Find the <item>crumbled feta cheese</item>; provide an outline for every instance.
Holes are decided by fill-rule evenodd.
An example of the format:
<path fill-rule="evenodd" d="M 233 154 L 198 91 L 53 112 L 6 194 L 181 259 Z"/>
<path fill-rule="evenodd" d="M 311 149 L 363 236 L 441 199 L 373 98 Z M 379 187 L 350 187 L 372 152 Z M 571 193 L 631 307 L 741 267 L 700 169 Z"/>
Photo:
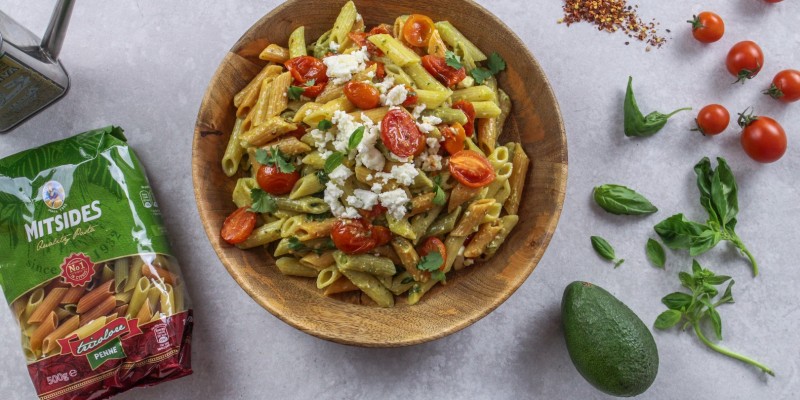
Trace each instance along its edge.
<path fill-rule="evenodd" d="M 346 83 L 352 79 L 353 74 L 363 71 L 366 67 L 366 63 L 369 59 L 366 45 L 359 50 L 351 53 L 331 56 L 324 58 L 323 61 L 327 68 L 327 76 L 332 79 L 332 84 L 339 85 Z"/>
<path fill-rule="evenodd" d="M 374 71 L 370 71 L 365 75 L 371 79 L 375 77 L 375 73 Z"/>
<path fill-rule="evenodd" d="M 371 186 L 370 190 L 375 193 L 377 194 L 381 194 L 382 192 L 383 186 L 379 183 L 375 183 Z"/>
<path fill-rule="evenodd" d="M 430 137 L 426 138 L 426 143 L 429 149 L 429 153 L 434 154 L 438 153 L 438 152 L 440 148 L 440 142 L 438 138 L 433 137 Z"/>
<path fill-rule="evenodd" d="M 424 116 L 421 118 L 421 122 L 417 122 L 417 125 L 421 132 L 426 133 L 426 134 L 431 132 L 435 129 L 435 125 L 441 124 L 443 122 L 440 118 L 433 116 Z"/>
<path fill-rule="evenodd" d="M 357 13 L 356 20 L 358 22 L 363 22 L 363 18 L 361 14 L 359 13 Z"/>
<path fill-rule="evenodd" d="M 346 207 L 344 212 L 339 216 L 343 218 L 353 219 L 357 219 L 361 217 L 361 216 L 355 208 L 351 207 Z"/>
<path fill-rule="evenodd" d="M 324 200 L 329 206 L 332 214 L 337 217 L 341 216 L 345 211 L 345 207 L 341 203 L 339 199 L 342 194 L 344 193 L 342 189 L 332 182 L 326 182 L 326 187 L 324 191 Z"/>
<path fill-rule="evenodd" d="M 353 175 L 353 172 L 349 168 L 344 165 L 340 165 L 334 169 L 328 176 L 331 181 L 339 185 L 344 185 L 344 183 L 349 177 Z"/>
<path fill-rule="evenodd" d="M 421 157 L 421 169 L 424 171 L 438 171 L 443 168 L 442 161 L 443 157 L 435 154 L 428 154 Z"/>
<path fill-rule="evenodd" d="M 393 77 L 389 76 L 386 76 L 383 81 L 375 84 L 375 86 L 380 92 L 381 93 L 385 93 L 389 91 L 394 85 L 394 81 Z"/>
<path fill-rule="evenodd" d="M 419 104 L 413 109 L 412 114 L 412 115 L 416 121 L 420 118 L 422 112 L 427 108 L 426 104 Z"/>
<path fill-rule="evenodd" d="M 383 169 L 386 161 L 382 153 L 374 146 L 361 153 L 357 156 L 357 160 L 365 167 L 371 170 L 375 171 L 379 171 Z"/>
<path fill-rule="evenodd" d="M 329 44 L 329 49 L 334 52 L 337 53 L 340 47 L 340 43 L 339 45 L 336 41 L 331 41 Z"/>
<path fill-rule="evenodd" d="M 406 212 L 406 205 L 409 201 L 407 193 L 402 189 L 396 189 L 391 191 L 382 193 L 379 196 L 381 205 L 387 208 L 387 213 L 396 219 L 402 219 Z"/>
<path fill-rule="evenodd" d="M 328 144 L 333 141 L 334 137 L 332 133 L 326 131 L 322 131 L 318 129 L 313 129 L 310 133 L 311 137 L 314 139 L 315 145 L 321 157 L 325 160 L 331 153 L 327 148 Z"/>
<path fill-rule="evenodd" d="M 410 158 L 408 157 L 401 157 L 391 152 L 389 152 L 389 158 L 393 161 L 401 162 L 404 163 L 409 162 Z"/>
<path fill-rule="evenodd" d="M 380 96 L 381 104 L 385 106 L 398 106 L 405 102 L 408 94 L 408 92 L 405 85 L 398 85 L 390 89 L 387 93 Z"/>
<path fill-rule="evenodd" d="M 347 202 L 352 206 L 361 209 L 368 210 L 372 210 L 373 207 L 378 204 L 378 194 L 374 193 L 374 192 L 361 189 L 355 189 L 353 195 L 347 197 Z"/>
<path fill-rule="evenodd" d="M 419 173 L 412 163 L 407 163 L 393 166 L 389 173 L 380 172 L 375 175 L 382 178 L 386 181 L 392 179 L 396 180 L 399 184 L 407 186 L 413 184 L 414 180 L 419 174 Z"/>
<path fill-rule="evenodd" d="M 368 174 L 365 178 L 367 179 L 365 180 L 371 180 L 373 179 L 373 175 L 372 174 Z"/>

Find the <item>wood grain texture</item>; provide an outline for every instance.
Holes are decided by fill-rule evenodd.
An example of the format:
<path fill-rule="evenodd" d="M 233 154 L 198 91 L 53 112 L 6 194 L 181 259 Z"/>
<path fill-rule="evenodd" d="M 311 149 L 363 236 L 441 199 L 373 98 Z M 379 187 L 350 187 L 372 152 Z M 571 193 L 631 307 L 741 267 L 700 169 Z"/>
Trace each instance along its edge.
<path fill-rule="evenodd" d="M 224 175 L 220 163 L 234 123 L 233 97 L 263 66 L 255 50 L 274 42 L 285 46 L 292 30 L 303 24 L 309 42 L 330 28 L 344 2 L 340 0 L 301 1 L 290 0 L 257 21 L 240 39 L 222 61 L 208 88 L 200 108 L 194 134 L 192 170 L 196 198 L 202 222 L 212 245 L 230 274 L 256 302 L 286 323 L 314 336 L 344 344 L 374 347 L 393 347 L 417 344 L 443 337 L 468 326 L 498 307 L 525 281 L 540 260 L 556 228 L 565 195 L 567 176 L 567 142 L 562 119 L 556 99 L 541 68 L 516 35 L 488 11 L 469 0 L 446 0 L 430 2 L 404 0 L 388 2 L 357 0 L 356 4 L 368 27 L 383 22 L 391 24 L 399 14 L 423 13 L 436 20 L 449 20 L 487 54 L 496 50 L 508 63 L 507 71 L 500 74 L 499 84 L 512 98 L 513 107 L 500 143 L 510 140 L 520 141 L 532 161 L 520 210 L 520 222 L 493 259 L 487 263 L 455 272 L 444 286 L 438 285 L 415 306 L 408 306 L 402 297 L 392 309 L 364 306 L 358 296 L 348 301 L 324 297 L 312 280 L 282 276 L 275 267 L 273 257 L 263 249 L 242 251 L 221 241 L 219 233 L 224 219 L 236 208 L 230 198 L 236 180 Z"/>

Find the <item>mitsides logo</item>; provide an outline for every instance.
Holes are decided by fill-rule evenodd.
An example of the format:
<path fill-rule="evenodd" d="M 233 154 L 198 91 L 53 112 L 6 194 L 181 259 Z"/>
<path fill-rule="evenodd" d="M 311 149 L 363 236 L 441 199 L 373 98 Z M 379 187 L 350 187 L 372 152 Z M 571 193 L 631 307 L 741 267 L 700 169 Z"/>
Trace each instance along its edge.
<path fill-rule="evenodd" d="M 65 191 L 63 187 L 59 182 L 55 181 L 48 181 L 42 188 L 42 199 L 49 209 L 55 210 L 59 209 L 64 206 L 65 198 Z"/>
<path fill-rule="evenodd" d="M 66 195 L 63 187 L 58 181 L 49 181 L 42 186 L 41 195 L 42 200 L 49 209 L 59 213 L 55 216 L 25 224 L 25 232 L 29 243 L 49 235 L 63 231 L 63 230 L 75 227 L 83 223 L 95 220 L 102 216 L 102 211 L 100 207 L 100 201 L 96 200 L 79 208 L 70 209 L 65 211 L 62 210 L 65 206 Z"/>

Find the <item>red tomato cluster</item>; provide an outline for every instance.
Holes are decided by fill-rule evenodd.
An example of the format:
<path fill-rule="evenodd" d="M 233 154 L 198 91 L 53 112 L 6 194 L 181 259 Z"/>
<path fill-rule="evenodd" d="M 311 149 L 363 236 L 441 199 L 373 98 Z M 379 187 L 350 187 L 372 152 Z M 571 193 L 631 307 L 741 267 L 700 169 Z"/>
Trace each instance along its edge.
<path fill-rule="evenodd" d="M 324 89 L 328 81 L 327 73 L 327 68 L 323 62 L 315 57 L 307 56 L 299 56 L 289 60 L 284 64 L 293 77 L 295 86 L 304 87 L 303 95 L 310 98 L 316 98 Z"/>

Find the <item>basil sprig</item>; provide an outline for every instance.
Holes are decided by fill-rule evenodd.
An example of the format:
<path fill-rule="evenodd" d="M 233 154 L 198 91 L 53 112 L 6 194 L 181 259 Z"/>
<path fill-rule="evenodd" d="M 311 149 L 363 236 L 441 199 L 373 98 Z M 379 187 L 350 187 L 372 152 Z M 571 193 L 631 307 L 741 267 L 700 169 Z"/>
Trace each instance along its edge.
<path fill-rule="evenodd" d="M 674 111 L 668 114 L 664 114 L 656 111 L 652 112 L 646 116 L 643 115 L 639 108 L 634 95 L 632 87 L 632 77 L 629 78 L 624 105 L 624 132 L 627 137 L 643 137 L 652 136 L 663 128 L 666 124 L 669 118 L 681 111 L 691 110 L 691 107 L 683 108 Z"/>
<path fill-rule="evenodd" d="M 666 246 L 672 249 L 688 249 L 691 256 L 696 256 L 705 252 L 716 246 L 721 240 L 729 241 L 743 253 L 749 260 L 752 266 L 753 275 L 758 276 L 758 266 L 756 261 L 734 230 L 737 223 L 738 206 L 737 185 L 731 169 L 723 158 L 718 158 L 718 166 L 715 170 L 711 166 L 710 161 L 706 156 L 694 168 L 697 178 L 697 185 L 700 192 L 700 203 L 706 210 L 709 216 L 705 224 L 687 220 L 683 214 L 676 214 L 657 224 L 654 228 Z"/>
<path fill-rule="evenodd" d="M 594 199 L 600 207 L 610 213 L 620 215 L 641 215 L 654 213 L 659 210 L 650 201 L 640 194 L 631 189 L 624 186 L 612 184 L 605 184 L 594 188 L 593 195 Z"/>

